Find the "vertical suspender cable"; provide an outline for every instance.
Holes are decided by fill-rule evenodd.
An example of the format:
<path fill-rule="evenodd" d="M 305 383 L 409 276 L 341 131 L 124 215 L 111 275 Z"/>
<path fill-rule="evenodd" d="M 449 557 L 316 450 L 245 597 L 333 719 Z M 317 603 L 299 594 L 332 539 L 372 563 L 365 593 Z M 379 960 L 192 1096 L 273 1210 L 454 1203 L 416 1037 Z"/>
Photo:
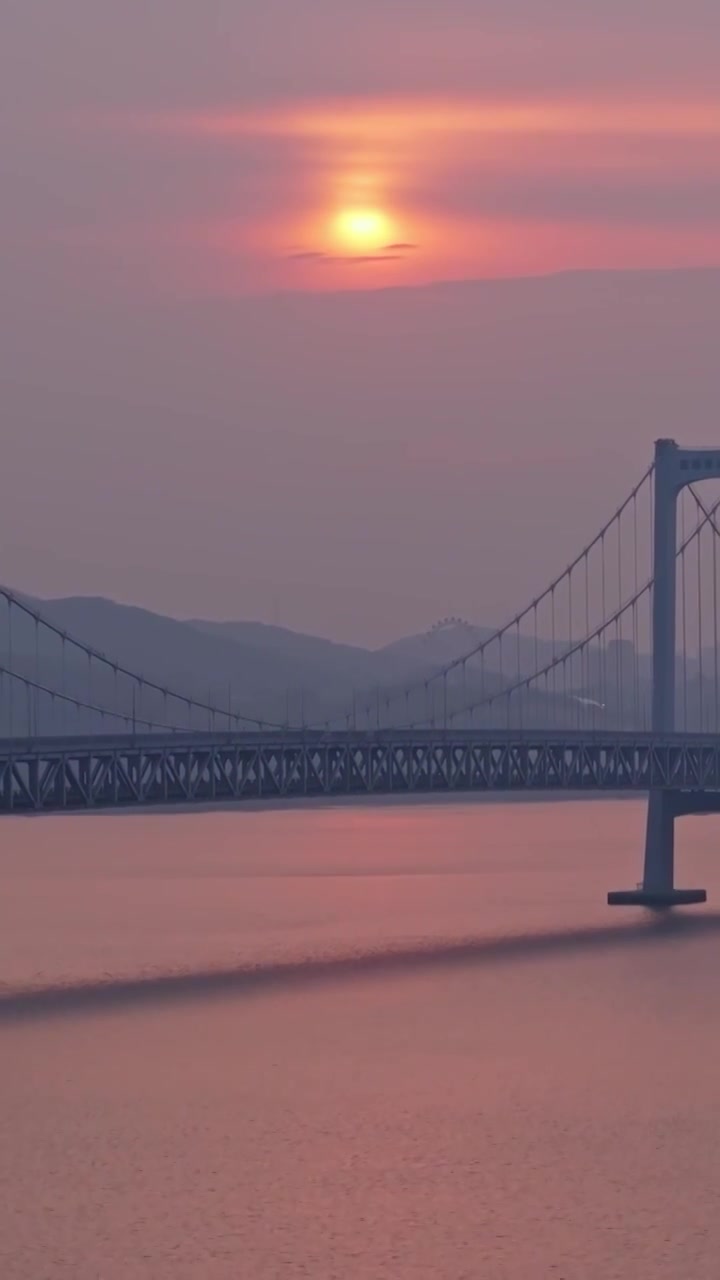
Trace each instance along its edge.
<path fill-rule="evenodd" d="M 9 705 L 9 722 L 10 736 L 12 737 L 14 733 L 14 679 L 12 674 L 13 670 L 13 649 L 12 626 L 12 603 L 8 597 L 8 667 L 11 674 L 8 681 Z"/>
<path fill-rule="evenodd" d="M 712 529 L 712 654 L 714 654 L 715 688 L 715 715 L 714 732 L 716 733 L 720 723 L 717 717 L 717 698 L 719 698 L 719 685 L 717 685 L 717 647 L 717 533 Z"/>
<path fill-rule="evenodd" d="M 639 582 L 638 563 L 638 528 L 637 495 L 633 499 L 633 535 L 634 547 L 633 551 L 634 569 L 634 584 L 632 614 L 633 673 L 633 716 L 634 726 L 638 728 L 639 714 L 640 683 L 639 674 L 639 645 L 637 599 Z"/>
<path fill-rule="evenodd" d="M 698 616 L 697 622 L 698 630 L 698 705 L 699 726 L 701 733 L 704 728 L 703 648 L 703 624 L 701 546 L 702 538 L 700 529 L 697 536 L 697 582 Z"/>
<path fill-rule="evenodd" d="M 687 732 L 687 707 L 688 697 L 687 674 L 687 612 L 686 589 L 686 559 L 685 532 L 685 506 L 681 498 L 681 536 L 682 540 L 681 563 L 681 593 L 683 661 L 682 667 L 683 675 L 683 728 Z"/>
<path fill-rule="evenodd" d="M 523 721 L 523 704 L 524 700 L 523 691 L 520 687 L 521 673 L 521 644 L 520 623 L 518 618 L 516 625 L 516 679 L 518 687 L 518 705 L 519 727 L 522 727 Z"/>
<path fill-rule="evenodd" d="M 607 704 L 607 671 L 605 659 L 605 631 L 601 631 L 598 637 L 600 641 L 600 676 L 601 694 L 600 699 L 603 704 Z M 601 569 L 601 591 L 600 595 L 601 621 L 605 623 L 606 613 L 606 587 L 605 564 L 605 534 L 603 534 L 600 543 Z"/>

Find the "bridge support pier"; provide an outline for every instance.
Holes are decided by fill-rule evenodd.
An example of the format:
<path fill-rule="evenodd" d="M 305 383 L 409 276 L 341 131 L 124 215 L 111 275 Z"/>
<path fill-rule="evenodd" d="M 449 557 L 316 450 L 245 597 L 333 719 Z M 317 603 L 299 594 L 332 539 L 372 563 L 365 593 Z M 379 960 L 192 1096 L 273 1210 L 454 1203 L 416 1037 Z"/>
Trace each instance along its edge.
<path fill-rule="evenodd" d="M 680 450 L 674 440 L 660 439 L 655 443 L 654 478 L 652 643 L 653 653 L 652 694 L 652 728 L 655 733 L 672 733 L 675 727 L 677 518 L 677 497 L 684 486 L 706 474 L 715 474 L 717 465 L 717 450 Z M 677 810 L 672 792 L 656 789 L 649 794 L 643 882 L 636 890 L 611 892 L 607 897 L 609 905 L 642 905 L 659 908 L 706 902 L 705 890 L 678 890 L 674 888 L 674 821 Z"/>
<path fill-rule="evenodd" d="M 675 889 L 674 884 L 674 824 L 677 810 L 675 797 L 672 792 L 658 789 L 650 793 L 648 801 L 643 883 L 633 890 L 617 891 L 608 894 L 608 905 L 641 905 L 657 909 L 664 909 L 679 905 L 690 905 L 705 902 L 707 897 L 705 889 Z"/>

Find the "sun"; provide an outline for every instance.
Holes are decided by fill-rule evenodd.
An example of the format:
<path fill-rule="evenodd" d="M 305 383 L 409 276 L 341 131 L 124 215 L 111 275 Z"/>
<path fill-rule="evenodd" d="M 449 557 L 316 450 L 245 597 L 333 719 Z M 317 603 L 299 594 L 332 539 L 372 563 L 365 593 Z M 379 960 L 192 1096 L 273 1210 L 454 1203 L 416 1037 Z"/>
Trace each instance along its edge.
<path fill-rule="evenodd" d="M 375 252 L 385 247 L 392 238 L 392 222 L 388 215 L 379 209 L 369 208 L 349 208 L 342 211 L 335 216 L 333 227 L 335 238 L 345 250 L 360 253 Z"/>

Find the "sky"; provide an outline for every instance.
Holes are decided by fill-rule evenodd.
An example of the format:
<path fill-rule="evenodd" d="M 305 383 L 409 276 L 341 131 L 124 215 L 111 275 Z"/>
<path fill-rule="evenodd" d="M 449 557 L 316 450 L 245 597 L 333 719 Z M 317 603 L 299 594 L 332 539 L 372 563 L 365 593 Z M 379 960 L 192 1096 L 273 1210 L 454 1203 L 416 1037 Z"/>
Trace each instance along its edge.
<path fill-rule="evenodd" d="M 5 440 L 0 475 L 0 532 L 5 580 L 28 591 L 108 594 L 175 613 L 258 618 L 374 644 L 450 613 L 496 622 L 544 582 L 613 506 L 647 459 L 655 434 L 710 434 L 720 401 L 707 326 L 715 321 L 717 277 L 710 271 L 641 286 L 599 274 L 564 291 L 522 280 L 560 271 L 661 271 L 720 267 L 720 10 L 714 0 L 579 3 L 575 0 L 365 0 L 130 0 L 114 5 L 88 0 L 6 0 L 0 11 L 0 372 Z M 516 494 L 524 512 L 503 535 L 502 557 L 486 552 Z M 673 322 L 656 313 L 672 304 Z"/>

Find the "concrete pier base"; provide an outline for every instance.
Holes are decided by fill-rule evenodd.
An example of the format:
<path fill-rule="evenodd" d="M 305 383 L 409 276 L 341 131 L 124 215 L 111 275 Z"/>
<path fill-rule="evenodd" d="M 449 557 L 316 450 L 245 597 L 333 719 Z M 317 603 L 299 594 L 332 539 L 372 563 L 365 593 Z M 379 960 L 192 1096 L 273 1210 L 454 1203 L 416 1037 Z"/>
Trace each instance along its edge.
<path fill-rule="evenodd" d="M 673 907 L 693 905 L 707 902 L 707 895 L 705 889 L 675 889 L 674 884 L 674 825 L 678 804 L 677 796 L 672 792 L 657 789 L 649 793 L 643 882 L 634 889 L 609 892 L 608 905 L 643 906 L 657 910 L 666 910 Z"/>
<path fill-rule="evenodd" d="M 707 894 L 705 889 L 646 889 L 641 887 L 633 890 L 621 890 L 608 893 L 608 905 L 643 906 L 658 910 L 664 910 L 672 907 L 698 904 L 707 902 Z"/>

